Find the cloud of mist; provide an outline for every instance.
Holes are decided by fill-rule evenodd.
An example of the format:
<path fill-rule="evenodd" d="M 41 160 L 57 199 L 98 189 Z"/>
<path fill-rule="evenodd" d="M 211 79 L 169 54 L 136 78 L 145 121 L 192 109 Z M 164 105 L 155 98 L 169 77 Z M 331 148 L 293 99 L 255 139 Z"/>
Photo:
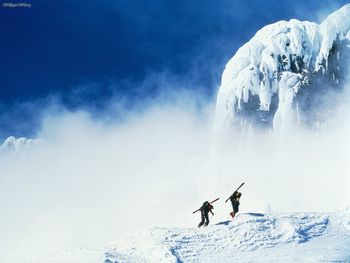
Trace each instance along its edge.
<path fill-rule="evenodd" d="M 203 114 L 198 117 L 198 103 L 191 104 L 190 95 L 173 94 L 174 105 L 166 102 L 171 94 L 164 94 L 161 101 L 151 102 L 153 106 L 145 107 L 135 113 L 125 112 L 124 121 L 116 123 L 109 121 L 93 119 L 84 111 L 73 113 L 52 107 L 43 122 L 41 131 L 36 136 L 45 139 L 44 143 L 27 151 L 0 156 L 1 178 L 0 205 L 2 213 L 0 242 L 6 254 L 1 253 L 0 261 L 8 262 L 15 254 L 24 255 L 28 258 L 33 258 L 66 248 L 79 246 L 94 247 L 105 245 L 122 236 L 150 226 L 174 224 L 180 219 L 176 215 L 178 211 L 193 196 L 183 192 L 189 182 L 183 175 L 189 159 L 201 152 L 207 152 L 209 137 L 207 132 L 210 128 Z"/>

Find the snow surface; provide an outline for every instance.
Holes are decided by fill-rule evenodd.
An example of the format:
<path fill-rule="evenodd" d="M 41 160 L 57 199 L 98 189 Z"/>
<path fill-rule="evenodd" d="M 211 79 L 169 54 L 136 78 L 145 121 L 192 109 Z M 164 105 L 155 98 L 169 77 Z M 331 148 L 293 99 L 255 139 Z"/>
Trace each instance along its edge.
<path fill-rule="evenodd" d="M 127 239 L 123 239 L 106 249 L 102 258 L 103 250 L 86 250 L 82 249 L 68 250 L 48 258 L 41 262 L 103 262 L 107 263 L 126 262 L 142 263 L 165 262 L 290 262 L 350 262 L 350 210 L 345 212 L 331 213 L 260 214 L 256 213 L 239 214 L 233 221 L 227 221 L 214 225 L 210 225 L 206 228 L 155 228 L 145 231 Z"/>
<path fill-rule="evenodd" d="M 237 118 L 238 113 L 247 112 L 260 112 L 264 121 L 264 112 L 275 111 L 273 122 L 274 129 L 281 129 L 295 124 L 295 120 L 299 119 L 297 107 L 293 107 L 294 100 L 301 87 L 307 87 L 310 75 L 316 72 L 327 72 L 331 49 L 335 43 L 350 41 L 350 3 L 343 7 L 329 16 L 319 25 L 315 23 L 293 19 L 289 21 L 281 21 L 264 27 L 248 42 L 240 48 L 227 64 L 222 76 L 222 80 L 217 99 L 215 125 L 217 131 L 223 130 L 228 123 L 234 122 Z M 258 97 L 258 102 L 254 101 L 254 96 Z M 339 51 L 337 55 L 339 61 Z"/>

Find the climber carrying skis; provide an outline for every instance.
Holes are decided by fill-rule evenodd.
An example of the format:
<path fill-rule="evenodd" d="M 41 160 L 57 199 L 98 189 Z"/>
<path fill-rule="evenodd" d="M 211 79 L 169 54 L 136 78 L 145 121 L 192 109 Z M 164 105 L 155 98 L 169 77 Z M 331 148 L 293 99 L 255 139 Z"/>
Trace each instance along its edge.
<path fill-rule="evenodd" d="M 199 227 L 203 226 L 204 224 L 204 227 L 208 226 L 209 222 L 209 212 L 213 215 L 215 214 L 212 211 L 213 207 L 207 200 L 206 203 L 205 201 L 200 209 L 201 215 L 201 221 L 198 226 Z"/>
<path fill-rule="evenodd" d="M 231 202 L 233 210 L 230 214 L 233 219 L 235 216 L 238 212 L 239 211 L 240 199 L 242 195 L 238 190 L 245 184 L 243 182 L 234 192 L 225 202 L 227 202 L 229 199 Z"/>
<path fill-rule="evenodd" d="M 239 201 L 242 194 L 240 192 L 236 191 L 230 196 L 231 205 L 232 203 L 233 210 L 230 214 L 232 218 L 234 218 L 236 214 L 237 214 L 239 210 L 239 206 L 240 202 Z"/>
<path fill-rule="evenodd" d="M 199 227 L 203 226 L 204 225 L 205 227 L 208 226 L 209 222 L 209 211 L 213 216 L 214 214 L 212 211 L 214 208 L 212 204 L 213 203 L 219 200 L 219 197 L 211 202 L 205 201 L 203 204 L 200 208 L 193 212 L 193 214 L 200 210 L 201 214 L 201 221 L 198 226 Z"/>

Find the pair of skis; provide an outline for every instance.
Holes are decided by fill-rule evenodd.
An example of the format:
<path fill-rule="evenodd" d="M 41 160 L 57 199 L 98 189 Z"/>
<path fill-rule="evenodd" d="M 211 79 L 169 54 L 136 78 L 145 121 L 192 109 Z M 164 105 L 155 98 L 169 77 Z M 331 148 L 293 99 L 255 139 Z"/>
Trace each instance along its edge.
<path fill-rule="evenodd" d="M 234 192 L 238 191 L 245 183 L 243 182 Z M 216 199 L 210 202 L 210 204 L 211 204 L 219 200 L 221 198 L 216 198 Z M 193 212 L 193 214 L 201 210 L 200 209 L 200 208 L 196 210 Z M 232 195 L 225 201 L 225 203 L 230 199 Z"/>

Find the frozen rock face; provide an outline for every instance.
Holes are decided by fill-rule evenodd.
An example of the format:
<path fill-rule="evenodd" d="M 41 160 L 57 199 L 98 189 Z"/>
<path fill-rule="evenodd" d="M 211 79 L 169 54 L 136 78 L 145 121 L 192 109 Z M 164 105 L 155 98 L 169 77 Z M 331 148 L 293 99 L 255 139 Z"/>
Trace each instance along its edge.
<path fill-rule="evenodd" d="M 0 147 L 0 153 L 4 153 L 15 152 L 29 147 L 39 142 L 39 140 L 28 139 L 26 138 L 22 138 L 8 137 Z"/>
<path fill-rule="evenodd" d="M 325 112 L 330 108 L 329 98 L 344 88 L 350 57 L 350 3 L 326 18 L 320 25 L 315 23 L 305 21 L 303 22 L 293 19 L 289 21 L 281 21 L 262 28 L 249 42 L 242 46 L 227 64 L 222 76 L 222 80 L 217 99 L 215 123 L 215 130 L 220 131 L 232 126 L 241 128 L 254 126 L 277 130 L 284 129 L 300 124 L 311 126 L 316 126 L 321 122 Z"/>

